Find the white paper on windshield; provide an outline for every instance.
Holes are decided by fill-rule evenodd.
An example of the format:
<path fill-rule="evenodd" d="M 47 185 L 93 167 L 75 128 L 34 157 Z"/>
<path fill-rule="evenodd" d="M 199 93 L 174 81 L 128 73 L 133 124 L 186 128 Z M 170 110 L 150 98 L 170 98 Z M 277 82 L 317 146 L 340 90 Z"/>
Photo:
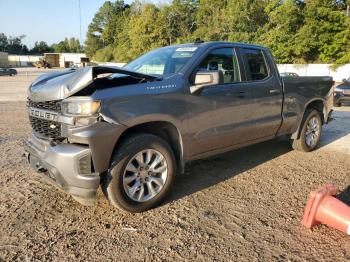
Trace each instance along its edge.
<path fill-rule="evenodd" d="M 178 48 L 177 47 L 176 52 L 193 52 L 199 47 L 180 47 L 182 48 Z"/>

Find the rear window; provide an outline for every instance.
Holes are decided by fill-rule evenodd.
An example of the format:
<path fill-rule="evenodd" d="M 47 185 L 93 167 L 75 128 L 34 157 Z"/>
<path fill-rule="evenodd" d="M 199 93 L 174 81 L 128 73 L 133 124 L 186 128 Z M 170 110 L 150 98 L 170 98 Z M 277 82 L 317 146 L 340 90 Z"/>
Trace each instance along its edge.
<path fill-rule="evenodd" d="M 268 67 L 263 53 L 262 50 L 254 49 L 246 49 L 246 48 L 242 50 L 244 61 L 245 59 L 246 67 L 247 65 L 246 72 L 247 80 L 250 81 L 257 81 L 262 80 L 268 77 L 269 75 Z"/>

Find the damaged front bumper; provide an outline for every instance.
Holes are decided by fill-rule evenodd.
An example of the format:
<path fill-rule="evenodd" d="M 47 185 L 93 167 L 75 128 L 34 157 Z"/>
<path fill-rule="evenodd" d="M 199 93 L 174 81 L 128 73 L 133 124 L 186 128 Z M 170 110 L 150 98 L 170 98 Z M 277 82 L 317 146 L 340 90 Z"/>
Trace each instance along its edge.
<path fill-rule="evenodd" d="M 95 201 L 97 188 L 99 187 L 100 181 L 100 174 L 93 172 L 91 161 L 91 149 L 86 145 L 81 145 L 64 143 L 60 144 L 52 144 L 48 141 L 38 139 L 33 133 L 25 142 L 25 147 L 27 158 L 30 164 L 45 180 L 66 192 L 83 205 L 93 205 Z"/>

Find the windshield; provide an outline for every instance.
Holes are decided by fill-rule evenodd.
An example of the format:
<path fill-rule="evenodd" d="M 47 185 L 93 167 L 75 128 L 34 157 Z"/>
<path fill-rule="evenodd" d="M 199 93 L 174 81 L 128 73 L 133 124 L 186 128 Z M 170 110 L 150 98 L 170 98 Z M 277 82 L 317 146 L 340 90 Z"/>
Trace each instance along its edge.
<path fill-rule="evenodd" d="M 167 48 L 163 48 L 152 51 L 134 60 L 128 64 L 124 66 L 124 68 L 133 71 L 145 74 L 152 75 L 160 77 L 164 77 L 172 75 L 177 74 L 182 67 L 190 60 L 194 53 L 197 49 L 197 47 L 169 47 Z"/>

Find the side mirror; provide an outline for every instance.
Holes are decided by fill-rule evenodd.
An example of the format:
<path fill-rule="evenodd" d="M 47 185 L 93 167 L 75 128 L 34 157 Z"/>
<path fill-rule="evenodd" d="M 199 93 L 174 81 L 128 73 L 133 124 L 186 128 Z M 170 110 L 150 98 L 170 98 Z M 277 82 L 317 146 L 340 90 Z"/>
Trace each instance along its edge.
<path fill-rule="evenodd" d="M 199 71 L 194 76 L 194 85 L 190 87 L 191 91 L 191 93 L 193 93 L 204 87 L 208 86 L 219 85 L 223 83 L 223 75 L 222 71 L 207 71 L 203 72 Z"/>

